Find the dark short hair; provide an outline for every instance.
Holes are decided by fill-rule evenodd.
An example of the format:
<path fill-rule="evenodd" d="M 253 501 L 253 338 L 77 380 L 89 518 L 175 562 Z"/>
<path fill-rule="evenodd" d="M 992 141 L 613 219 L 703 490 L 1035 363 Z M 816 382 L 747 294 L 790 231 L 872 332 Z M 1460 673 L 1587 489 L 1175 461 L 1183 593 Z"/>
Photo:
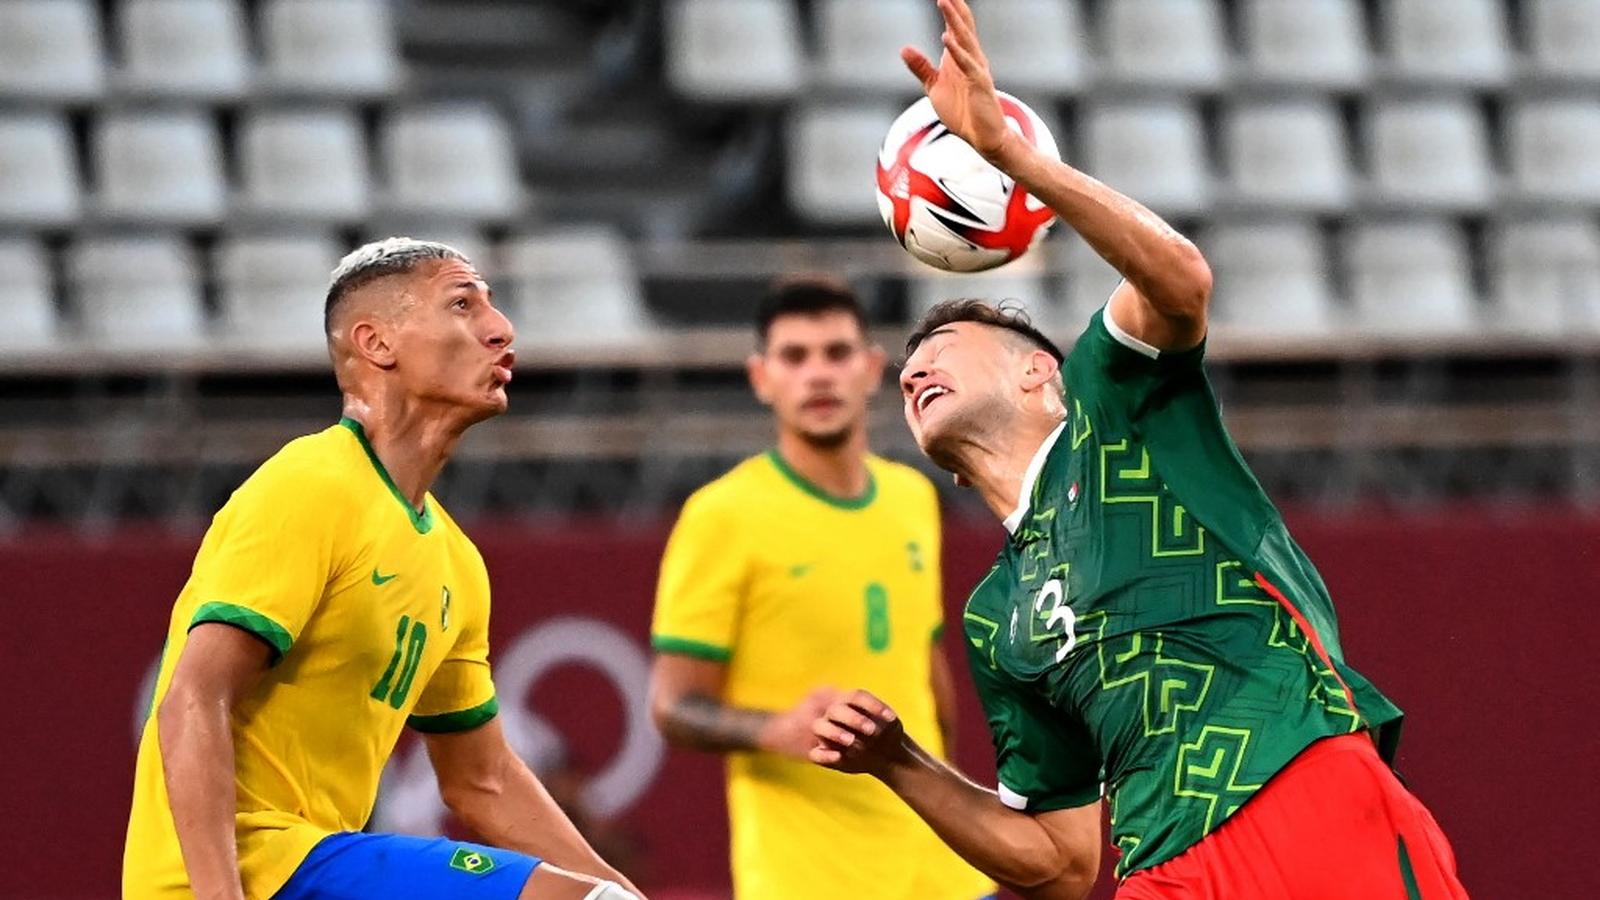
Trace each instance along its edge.
<path fill-rule="evenodd" d="M 846 313 L 854 319 L 864 334 L 867 330 L 867 315 L 854 289 L 844 280 L 823 276 L 806 276 L 779 280 L 773 283 L 758 306 L 756 324 L 760 345 L 765 346 L 773 323 L 779 318 L 792 315 L 815 316 L 833 312 Z"/>
<path fill-rule="evenodd" d="M 1007 300 L 995 305 L 980 299 L 956 299 L 938 303 L 925 314 L 907 340 L 905 353 L 908 357 L 935 331 L 947 325 L 963 322 L 972 322 L 1004 329 L 1023 338 L 1037 348 L 1051 354 L 1059 364 L 1064 362 L 1065 356 L 1058 346 L 1033 325 L 1028 313 L 1019 305 Z"/>

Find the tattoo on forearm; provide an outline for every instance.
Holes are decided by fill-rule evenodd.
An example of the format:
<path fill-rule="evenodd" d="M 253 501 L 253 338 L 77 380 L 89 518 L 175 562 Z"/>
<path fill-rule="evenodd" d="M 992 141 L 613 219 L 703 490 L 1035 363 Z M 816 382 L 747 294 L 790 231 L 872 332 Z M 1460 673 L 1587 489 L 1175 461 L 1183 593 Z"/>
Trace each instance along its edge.
<path fill-rule="evenodd" d="M 705 751 L 722 752 L 756 749 L 757 740 L 761 730 L 772 716 L 769 712 L 725 706 L 714 698 L 699 693 L 683 696 L 672 708 L 664 724 L 665 735 L 672 743 Z"/>

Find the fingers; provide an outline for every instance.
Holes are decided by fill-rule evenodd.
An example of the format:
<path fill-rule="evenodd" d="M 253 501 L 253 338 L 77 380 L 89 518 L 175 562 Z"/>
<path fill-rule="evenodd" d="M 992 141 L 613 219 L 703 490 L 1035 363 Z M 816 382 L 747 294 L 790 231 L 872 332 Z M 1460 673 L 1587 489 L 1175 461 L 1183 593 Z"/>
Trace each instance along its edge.
<path fill-rule="evenodd" d="M 948 9 L 947 20 L 950 12 L 959 18 L 975 32 L 976 26 L 975 17 L 967 0 L 940 0 L 939 4 L 942 10 Z"/>
<path fill-rule="evenodd" d="M 945 35 L 954 37 L 959 45 L 970 55 L 987 65 L 976 30 L 976 24 L 963 0 L 940 0 L 940 6 L 945 18 L 946 24 Z M 964 11 L 964 16 L 956 7 L 957 2 Z"/>
<path fill-rule="evenodd" d="M 947 31 L 943 37 L 943 44 L 952 59 L 963 74 L 975 80 L 980 80 L 987 75 L 986 68 L 979 59 L 961 45 L 957 37 Z"/>
<path fill-rule="evenodd" d="M 850 706 L 865 714 L 885 723 L 894 721 L 897 717 L 894 711 L 884 702 L 866 690 L 856 690 L 844 701 Z"/>
<path fill-rule="evenodd" d="M 937 76 L 937 68 L 921 51 L 913 47 L 907 46 L 900 51 L 901 58 L 909 70 L 925 88 L 931 86 Z"/>

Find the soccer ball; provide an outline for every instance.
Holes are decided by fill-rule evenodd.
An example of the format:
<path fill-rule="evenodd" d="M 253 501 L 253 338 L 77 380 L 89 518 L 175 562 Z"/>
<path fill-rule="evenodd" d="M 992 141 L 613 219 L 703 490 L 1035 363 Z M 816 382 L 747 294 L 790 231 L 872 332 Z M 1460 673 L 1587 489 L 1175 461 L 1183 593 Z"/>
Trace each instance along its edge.
<path fill-rule="evenodd" d="M 947 271 L 972 272 L 995 268 L 1020 257 L 1041 239 L 1056 218 L 1049 208 L 1026 192 L 942 124 L 928 99 L 922 98 L 900 115 L 890 128 L 880 150 L 877 168 L 877 200 L 885 223 L 904 248 L 922 262 Z M 1042 120 L 1026 105 L 1008 94 L 998 93 L 1008 124 L 1054 160 L 1060 158 L 1055 140 Z"/>

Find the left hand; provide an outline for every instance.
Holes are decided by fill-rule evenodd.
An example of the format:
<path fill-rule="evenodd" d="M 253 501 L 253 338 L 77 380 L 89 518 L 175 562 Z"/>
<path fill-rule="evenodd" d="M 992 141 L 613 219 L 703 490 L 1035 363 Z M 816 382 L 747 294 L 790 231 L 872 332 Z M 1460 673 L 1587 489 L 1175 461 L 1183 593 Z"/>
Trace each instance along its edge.
<path fill-rule="evenodd" d="M 843 772 L 867 774 L 881 777 L 893 766 L 910 758 L 902 721 L 888 705 L 867 691 L 858 690 L 829 706 L 822 716 L 814 721 L 813 731 L 819 743 L 808 754 L 814 763 Z"/>
<path fill-rule="evenodd" d="M 937 68 L 918 48 L 908 46 L 901 49 L 901 58 L 913 74 L 917 77 L 943 123 L 987 159 L 993 160 L 1001 151 L 1011 131 L 1005 120 L 987 60 L 979 43 L 974 16 L 966 0 L 936 0 L 946 25 L 942 38 L 944 50 Z"/>

